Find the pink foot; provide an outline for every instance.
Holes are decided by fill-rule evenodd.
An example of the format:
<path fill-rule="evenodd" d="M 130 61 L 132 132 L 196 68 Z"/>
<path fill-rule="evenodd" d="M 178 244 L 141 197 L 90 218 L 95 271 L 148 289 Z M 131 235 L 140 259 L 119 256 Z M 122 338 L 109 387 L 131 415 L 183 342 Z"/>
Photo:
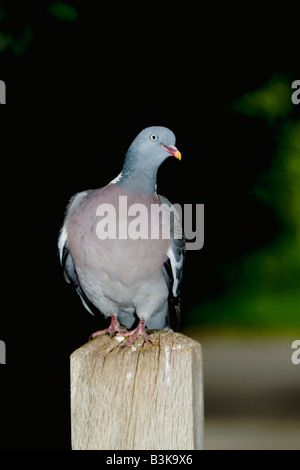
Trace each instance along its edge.
<path fill-rule="evenodd" d="M 134 330 L 122 332 L 118 332 L 116 336 L 130 336 L 128 340 L 124 345 L 123 347 L 127 347 L 131 345 L 136 340 L 137 336 L 141 336 L 146 342 L 152 343 L 147 334 L 145 330 L 145 319 L 141 318 L 139 323 L 137 327 Z"/>
<path fill-rule="evenodd" d="M 111 337 L 115 335 L 117 333 L 126 333 L 126 328 L 121 326 L 118 321 L 115 315 L 111 315 L 111 321 L 109 327 L 105 329 L 99 330 L 93 333 L 92 334 L 89 339 L 92 339 L 97 336 L 100 335 L 108 334 Z"/>

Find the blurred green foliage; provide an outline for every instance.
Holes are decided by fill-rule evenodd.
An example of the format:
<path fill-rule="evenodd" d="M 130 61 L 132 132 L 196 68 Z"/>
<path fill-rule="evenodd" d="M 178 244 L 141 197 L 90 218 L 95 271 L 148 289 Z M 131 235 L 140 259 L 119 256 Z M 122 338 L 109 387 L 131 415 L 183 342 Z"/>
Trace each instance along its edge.
<path fill-rule="evenodd" d="M 273 211 L 281 222 L 281 230 L 274 240 L 242 255 L 238 260 L 234 258 L 220 266 L 222 274 L 228 281 L 228 288 L 223 295 L 201 303 L 191 308 L 189 322 L 225 327 L 232 326 L 255 326 L 259 328 L 274 328 L 284 331 L 294 329 L 300 330 L 300 119 L 293 117 L 294 106 L 291 101 L 291 82 L 281 77 L 273 77 L 260 88 L 246 93 L 228 108 L 228 113 L 234 110 L 240 114 L 261 119 L 268 123 L 276 145 L 270 167 L 261 173 L 256 184 L 252 189 L 253 194 L 265 205 Z"/>
<path fill-rule="evenodd" d="M 49 6 L 48 10 L 52 15 L 61 20 L 65 20 L 72 21 L 77 19 L 78 15 L 76 9 L 71 5 L 64 2 L 54 2 Z"/>
<path fill-rule="evenodd" d="M 280 118 L 284 118 L 288 115 L 292 108 L 291 95 L 291 85 L 286 78 L 281 77 L 274 77 L 259 89 L 246 93 L 237 101 L 233 103 L 232 108 L 243 114 L 250 116 L 259 116 L 271 123 Z"/>
<path fill-rule="evenodd" d="M 58 2 L 48 1 L 38 4 L 31 2 L 23 3 L 12 1 L 4 1 L 0 2 L 0 52 L 10 51 L 15 55 L 22 55 L 28 51 L 33 39 L 35 33 L 41 28 L 47 23 L 48 17 L 52 17 L 56 20 L 70 22 L 78 19 L 78 13 L 76 7 L 66 2 Z M 16 13 L 19 15 L 17 20 Z"/>
<path fill-rule="evenodd" d="M 28 50 L 32 39 L 32 30 L 27 24 L 22 30 L 20 34 L 16 35 L 10 34 L 0 30 L 0 53 L 5 50 L 9 48 L 13 54 L 17 55 L 21 55 Z"/>

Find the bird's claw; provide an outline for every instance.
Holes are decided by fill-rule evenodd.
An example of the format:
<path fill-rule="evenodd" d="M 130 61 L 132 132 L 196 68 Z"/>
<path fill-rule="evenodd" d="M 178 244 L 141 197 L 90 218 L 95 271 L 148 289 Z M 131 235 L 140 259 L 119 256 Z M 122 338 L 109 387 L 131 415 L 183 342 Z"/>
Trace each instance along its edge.
<path fill-rule="evenodd" d="M 145 320 L 142 318 L 139 323 L 137 327 L 133 330 L 124 332 L 121 332 L 117 333 L 117 336 L 122 336 L 124 337 L 129 336 L 129 338 L 125 343 L 121 345 L 122 348 L 126 348 L 132 345 L 135 340 L 138 336 L 142 336 L 143 340 L 151 344 L 153 344 L 149 337 L 148 336 L 145 330 Z"/>
<path fill-rule="evenodd" d="M 101 330 L 96 331 L 89 337 L 89 341 L 97 336 L 106 334 L 111 338 L 115 336 L 116 334 L 126 332 L 126 328 L 120 325 L 115 315 L 111 315 L 111 321 L 109 327 Z"/>

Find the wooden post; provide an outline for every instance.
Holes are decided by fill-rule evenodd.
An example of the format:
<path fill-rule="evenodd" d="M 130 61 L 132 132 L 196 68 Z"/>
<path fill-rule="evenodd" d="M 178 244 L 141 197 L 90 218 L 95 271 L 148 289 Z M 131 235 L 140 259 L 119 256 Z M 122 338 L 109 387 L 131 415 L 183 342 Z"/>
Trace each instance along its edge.
<path fill-rule="evenodd" d="M 159 330 L 150 334 L 152 345 L 138 338 L 133 345 L 127 348 L 120 347 L 124 338 L 118 337 L 98 336 L 72 353 L 71 358 L 71 415 L 72 449 L 77 450 L 93 449 L 102 450 L 190 450 L 203 448 L 203 396 L 201 347 L 199 343 L 182 334 Z"/>

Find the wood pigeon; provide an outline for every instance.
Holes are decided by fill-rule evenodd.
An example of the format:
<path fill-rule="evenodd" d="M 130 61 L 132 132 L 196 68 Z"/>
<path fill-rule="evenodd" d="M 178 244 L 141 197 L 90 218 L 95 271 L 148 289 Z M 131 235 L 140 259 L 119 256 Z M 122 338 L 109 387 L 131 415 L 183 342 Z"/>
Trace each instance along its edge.
<path fill-rule="evenodd" d="M 185 241 L 179 214 L 168 200 L 156 192 L 157 171 L 162 162 L 169 156 L 174 156 L 180 160 L 182 156 L 175 146 L 175 137 L 172 131 L 162 126 L 152 126 L 141 131 L 129 147 L 121 173 L 106 186 L 99 189 L 83 191 L 72 197 L 67 207 L 64 222 L 59 234 L 58 247 L 60 262 L 64 271 L 65 280 L 75 286 L 85 308 L 91 313 L 99 310 L 106 318 L 110 316 L 110 324 L 108 328 L 94 332 L 91 337 L 106 333 L 110 335 L 129 336 L 125 346 L 130 346 L 139 334 L 146 341 L 150 342 L 145 329 L 170 329 L 174 323 L 178 326 L 180 310 L 180 290 L 185 252 Z M 130 331 L 136 319 L 140 319 L 137 327 Z"/>

